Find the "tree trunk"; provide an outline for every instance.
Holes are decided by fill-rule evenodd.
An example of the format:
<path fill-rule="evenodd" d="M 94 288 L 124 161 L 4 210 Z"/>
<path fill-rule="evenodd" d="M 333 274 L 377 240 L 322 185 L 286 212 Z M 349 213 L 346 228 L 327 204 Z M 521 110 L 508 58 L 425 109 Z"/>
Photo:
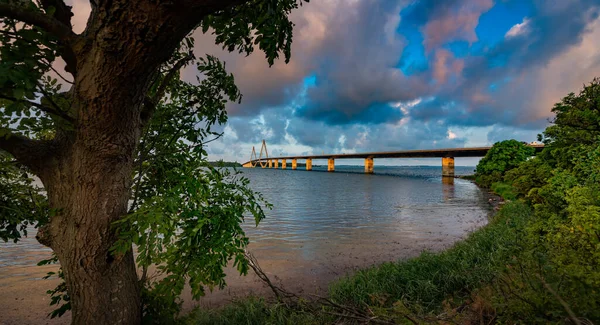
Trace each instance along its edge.
<path fill-rule="evenodd" d="M 121 260 L 110 261 L 111 258 L 106 255 L 104 261 L 100 261 L 102 253 L 80 258 L 69 256 L 62 265 L 67 278 L 67 285 L 72 302 L 72 324 L 139 324 L 141 320 L 141 303 L 133 255 L 130 250 Z M 77 264 L 86 260 L 95 259 L 94 263 L 103 264 L 102 269 L 90 270 Z"/>
<path fill-rule="evenodd" d="M 157 2 L 139 1 L 127 1 L 94 11 L 86 31 L 87 35 L 96 35 L 93 42 L 81 47 L 82 54 L 78 55 L 77 72 L 71 92 L 71 112 L 76 112 L 75 130 L 57 133 L 54 158 L 39 175 L 47 190 L 50 206 L 56 210 L 50 222 L 42 231 L 39 240 L 54 250 L 62 266 L 72 305 L 72 324 L 140 324 L 142 315 L 142 307 L 139 283 L 132 251 L 120 256 L 113 255 L 110 250 L 117 238 L 113 223 L 126 215 L 132 180 L 134 154 L 142 131 L 141 111 L 148 89 L 160 65 L 168 59 L 176 47 L 194 25 L 176 24 L 177 16 L 166 13 L 166 9 Z"/>
<path fill-rule="evenodd" d="M 126 177 L 116 176 L 109 171 L 96 170 L 93 177 L 86 177 L 83 167 L 78 177 L 50 183 L 58 186 L 50 186 L 53 190 L 48 191 L 51 202 L 61 201 L 63 204 L 52 206 L 62 206 L 39 238 L 42 243 L 48 243 L 57 255 L 62 266 L 72 306 L 72 324 L 138 324 L 141 320 L 141 310 L 140 291 L 132 250 L 122 255 L 114 255 L 110 250 L 116 239 L 111 223 L 125 215 L 129 189 L 124 185 L 130 183 L 131 173 L 123 173 Z"/>
<path fill-rule="evenodd" d="M 139 118 L 128 119 L 121 115 L 139 111 L 139 105 L 130 110 L 125 109 L 115 115 L 106 114 L 103 118 L 97 118 L 70 136 L 61 137 L 55 164 L 42 178 L 47 190 L 51 207 L 56 208 L 55 214 L 38 239 L 52 248 L 58 257 L 64 272 L 68 291 L 71 298 L 73 324 L 139 324 L 141 320 L 141 296 L 132 250 L 122 255 L 114 255 L 110 250 L 117 238 L 112 224 L 126 215 L 132 177 L 133 153 L 139 139 L 140 127 Z"/>

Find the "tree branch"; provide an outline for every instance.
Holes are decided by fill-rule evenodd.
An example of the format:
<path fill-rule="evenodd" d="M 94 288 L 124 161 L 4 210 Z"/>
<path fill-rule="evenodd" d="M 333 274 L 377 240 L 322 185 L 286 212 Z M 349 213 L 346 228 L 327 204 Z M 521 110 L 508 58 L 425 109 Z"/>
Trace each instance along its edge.
<path fill-rule="evenodd" d="M 33 172 L 39 175 L 43 164 L 47 160 L 41 158 L 52 150 L 48 150 L 48 141 L 37 140 L 33 140 L 24 136 L 12 133 L 5 129 L 0 129 L 0 150 L 4 150 L 16 158 L 18 162 L 19 162 L 30 168 Z"/>
<path fill-rule="evenodd" d="M 182 58 L 174 64 L 164 77 L 161 83 L 157 89 L 155 94 L 152 98 L 146 97 L 144 101 L 144 108 L 142 109 L 141 116 L 142 124 L 145 125 L 149 121 L 153 114 L 158 104 L 164 95 L 169 84 L 182 67 L 194 58 L 194 54 L 191 50 L 186 56 Z"/>
<path fill-rule="evenodd" d="M 250 0 L 180 0 L 181 4 L 187 8 L 193 10 L 202 12 L 205 15 L 210 15 L 225 9 L 242 4 Z"/>
<path fill-rule="evenodd" d="M 72 14 L 69 6 L 66 6 L 62 0 L 43 0 L 42 5 L 46 10 L 51 6 L 56 9 L 54 18 L 41 12 L 28 9 L 18 6 L 0 3 L 0 17 L 3 17 L 16 20 L 39 27 L 57 38 L 62 46 L 61 56 L 66 63 L 65 70 L 75 76 L 77 59 L 73 49 L 72 43 L 76 40 L 78 36 L 72 30 L 70 22 L 70 18 Z"/>
<path fill-rule="evenodd" d="M 38 85 L 37 83 L 38 88 L 43 95 L 42 100 L 45 98 L 52 105 L 53 109 L 44 105 L 47 109 L 52 109 L 52 111 L 59 116 L 69 122 L 74 123 L 75 119 L 73 118 L 61 109 L 52 98 L 50 94 L 44 90 L 43 86 L 38 83 Z M 45 112 L 49 113 L 53 112 L 47 111 Z"/>
<path fill-rule="evenodd" d="M 157 90 L 155 95 L 153 98 L 154 103 L 157 104 L 161 100 L 164 95 L 169 84 L 182 67 L 194 58 L 194 54 L 191 50 L 187 55 L 175 63 L 167 73 L 163 79 L 160 85 Z"/>
<path fill-rule="evenodd" d="M 0 17 L 18 20 L 27 24 L 38 26 L 59 39 L 59 40 L 69 42 L 73 40 L 77 35 L 73 32 L 71 28 L 57 19 L 39 12 L 8 4 L 0 3 Z"/>
<path fill-rule="evenodd" d="M 0 99 L 4 99 L 16 102 L 33 106 L 49 114 L 55 115 L 67 121 L 67 122 L 74 123 L 75 119 L 64 112 L 60 110 L 57 110 L 53 108 L 40 104 L 26 100 L 19 99 L 8 96 L 7 96 L 0 94 Z"/>
<path fill-rule="evenodd" d="M 54 17 L 63 24 L 67 26 L 71 27 L 71 19 L 74 15 L 72 12 L 72 6 L 68 6 L 63 0 L 40 0 L 41 4 L 44 10 L 48 11 L 50 7 L 55 8 Z"/>

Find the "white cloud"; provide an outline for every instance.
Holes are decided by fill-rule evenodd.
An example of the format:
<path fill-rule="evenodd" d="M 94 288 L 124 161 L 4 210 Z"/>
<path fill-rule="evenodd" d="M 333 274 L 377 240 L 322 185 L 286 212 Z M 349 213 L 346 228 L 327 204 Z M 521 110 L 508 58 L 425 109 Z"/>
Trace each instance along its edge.
<path fill-rule="evenodd" d="M 448 131 L 448 133 L 447 138 L 451 140 L 457 138 L 457 137 L 456 133 L 452 132 L 449 128 Z"/>
<path fill-rule="evenodd" d="M 403 114 L 408 115 L 411 108 L 419 104 L 424 101 L 426 102 L 431 100 L 433 99 L 428 99 L 416 98 L 416 99 L 408 101 L 404 101 L 389 103 L 393 107 L 399 108 Z"/>
<path fill-rule="evenodd" d="M 526 34 L 529 32 L 529 26 L 528 28 L 529 20 L 526 16 L 522 22 L 515 25 L 511 27 L 511 28 L 505 35 L 506 38 L 510 38 L 515 37 Z"/>

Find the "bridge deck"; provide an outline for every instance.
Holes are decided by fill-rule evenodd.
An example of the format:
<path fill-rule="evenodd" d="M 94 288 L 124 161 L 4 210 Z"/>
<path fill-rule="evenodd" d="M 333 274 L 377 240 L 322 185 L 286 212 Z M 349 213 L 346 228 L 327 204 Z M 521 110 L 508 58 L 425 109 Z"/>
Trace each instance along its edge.
<path fill-rule="evenodd" d="M 308 155 L 300 156 L 291 156 L 273 157 L 258 159 L 247 162 L 264 161 L 271 159 L 331 159 L 329 158 L 338 159 L 367 158 L 420 158 L 465 157 L 484 157 L 491 147 L 473 147 L 471 148 L 458 148 L 436 149 L 414 150 L 375 152 L 359 153 L 337 154 Z M 528 145 L 536 150 L 536 153 L 541 151 L 544 147 L 544 145 Z"/>

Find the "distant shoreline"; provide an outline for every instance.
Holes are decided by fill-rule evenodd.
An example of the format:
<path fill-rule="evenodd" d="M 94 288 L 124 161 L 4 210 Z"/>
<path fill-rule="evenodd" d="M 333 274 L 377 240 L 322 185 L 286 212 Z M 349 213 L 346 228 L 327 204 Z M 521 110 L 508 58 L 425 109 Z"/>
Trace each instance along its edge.
<path fill-rule="evenodd" d="M 218 161 L 209 161 L 208 164 L 214 167 L 242 167 L 242 164 L 237 162 L 229 162 L 220 160 Z"/>

